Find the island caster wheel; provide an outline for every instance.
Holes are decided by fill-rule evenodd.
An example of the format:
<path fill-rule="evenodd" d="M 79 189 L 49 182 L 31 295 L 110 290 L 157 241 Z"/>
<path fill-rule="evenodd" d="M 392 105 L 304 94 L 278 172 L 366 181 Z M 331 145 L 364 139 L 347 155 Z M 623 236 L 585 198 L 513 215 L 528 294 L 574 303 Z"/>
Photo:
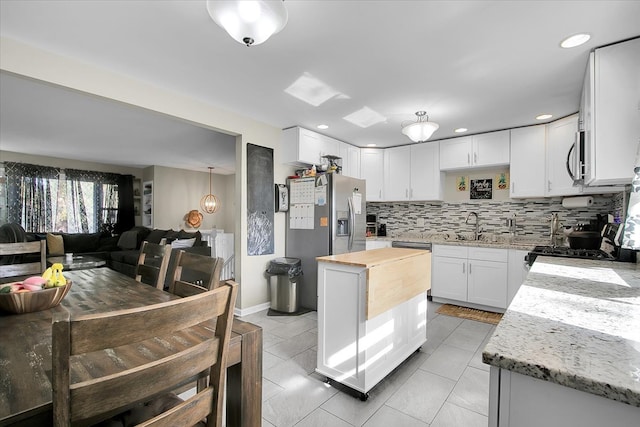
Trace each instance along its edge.
<path fill-rule="evenodd" d="M 369 394 L 367 393 L 360 393 L 359 395 L 359 399 L 364 402 L 366 402 L 368 400 L 369 396 Z"/>

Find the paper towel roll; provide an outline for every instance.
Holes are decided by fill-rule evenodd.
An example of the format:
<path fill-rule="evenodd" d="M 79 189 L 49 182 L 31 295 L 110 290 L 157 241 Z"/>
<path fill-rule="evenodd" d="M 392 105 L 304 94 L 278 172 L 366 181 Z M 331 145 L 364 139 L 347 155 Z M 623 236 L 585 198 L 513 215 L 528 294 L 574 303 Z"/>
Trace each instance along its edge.
<path fill-rule="evenodd" d="M 565 208 L 575 208 L 588 207 L 593 204 L 594 200 L 592 196 L 584 196 L 582 197 L 578 197 L 564 198 L 562 201 L 562 206 Z"/>

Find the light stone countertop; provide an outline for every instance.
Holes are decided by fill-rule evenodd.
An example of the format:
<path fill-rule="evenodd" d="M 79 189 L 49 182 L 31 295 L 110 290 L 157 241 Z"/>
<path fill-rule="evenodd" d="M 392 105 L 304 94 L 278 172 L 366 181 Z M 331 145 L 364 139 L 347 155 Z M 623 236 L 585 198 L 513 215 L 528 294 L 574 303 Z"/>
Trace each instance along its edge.
<path fill-rule="evenodd" d="M 526 280 L 519 290 L 483 351 L 484 363 L 614 400 L 640 407 L 640 266 L 630 263 L 547 257 L 537 257 Z"/>
<path fill-rule="evenodd" d="M 535 246 L 547 246 L 551 243 L 547 240 L 522 237 L 518 237 L 511 239 L 507 236 L 496 236 L 496 241 L 492 241 L 484 235 L 480 240 L 472 240 L 473 233 L 424 233 L 422 234 L 410 234 L 380 237 L 381 236 L 368 237 L 367 240 L 380 241 L 426 242 L 427 243 L 448 245 L 486 247 L 501 249 L 514 249 L 531 251 Z M 457 235 L 463 236 L 464 240 L 456 240 Z"/>

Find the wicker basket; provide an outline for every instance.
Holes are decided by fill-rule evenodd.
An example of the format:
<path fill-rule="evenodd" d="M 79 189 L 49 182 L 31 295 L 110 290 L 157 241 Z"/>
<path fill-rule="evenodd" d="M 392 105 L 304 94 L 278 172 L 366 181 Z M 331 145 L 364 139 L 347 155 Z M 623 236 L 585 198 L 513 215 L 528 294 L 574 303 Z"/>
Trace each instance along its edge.
<path fill-rule="evenodd" d="M 45 289 L 41 291 L 24 292 L 16 293 L 6 293 L 0 294 L 0 310 L 12 313 L 19 314 L 34 312 L 45 310 L 59 305 L 70 289 L 72 284 L 70 280 L 64 286 Z"/>

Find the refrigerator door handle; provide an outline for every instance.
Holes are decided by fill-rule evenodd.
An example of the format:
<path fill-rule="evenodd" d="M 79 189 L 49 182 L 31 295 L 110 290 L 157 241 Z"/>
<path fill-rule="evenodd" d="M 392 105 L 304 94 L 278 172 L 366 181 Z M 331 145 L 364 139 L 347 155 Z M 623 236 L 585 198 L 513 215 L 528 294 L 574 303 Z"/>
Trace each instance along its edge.
<path fill-rule="evenodd" d="M 346 200 L 348 200 L 349 218 L 350 223 L 348 229 L 349 227 L 348 247 L 348 251 L 351 251 L 353 246 L 354 233 L 355 223 L 355 214 L 353 206 L 353 202 L 351 197 L 350 197 Z"/>

